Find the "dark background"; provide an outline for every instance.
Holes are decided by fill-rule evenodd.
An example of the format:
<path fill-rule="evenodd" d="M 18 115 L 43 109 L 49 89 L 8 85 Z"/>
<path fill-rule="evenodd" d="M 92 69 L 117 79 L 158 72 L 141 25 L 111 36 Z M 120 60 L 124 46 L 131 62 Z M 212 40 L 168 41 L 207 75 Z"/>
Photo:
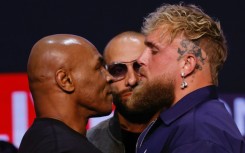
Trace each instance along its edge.
<path fill-rule="evenodd" d="M 113 0 L 30 0 L 2 0 L 0 3 L 0 64 L 0 73 L 26 72 L 26 65 L 29 53 L 35 42 L 41 38 L 47 35 L 59 33 L 67 33 L 79 35 L 85 37 L 90 41 L 102 52 L 106 44 L 112 37 L 121 32 L 128 30 L 140 31 L 141 25 L 144 17 L 164 3 L 175 3 L 180 1 L 172 0 L 165 1 L 163 0 L 123 0 L 121 1 Z M 217 1 L 203 0 L 186 0 L 185 3 L 192 3 L 198 5 L 207 13 L 216 19 L 220 20 L 222 26 L 228 42 L 229 52 L 229 57 L 220 75 L 220 84 L 219 91 L 225 93 L 245 93 L 245 87 L 244 75 L 245 65 L 245 57 L 244 42 L 245 26 L 244 22 L 245 18 L 245 1 L 241 0 L 221 0 Z"/>

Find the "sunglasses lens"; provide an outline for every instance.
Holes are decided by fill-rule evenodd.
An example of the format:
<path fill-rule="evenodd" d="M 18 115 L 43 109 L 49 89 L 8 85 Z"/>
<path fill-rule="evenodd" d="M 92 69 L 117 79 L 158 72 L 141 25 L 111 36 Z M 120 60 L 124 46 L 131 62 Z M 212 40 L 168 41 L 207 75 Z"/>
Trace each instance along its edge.
<path fill-rule="evenodd" d="M 133 68 L 136 73 L 139 73 L 139 70 L 141 66 L 138 62 L 134 62 L 133 64 Z"/>
<path fill-rule="evenodd" d="M 127 66 L 124 64 L 112 64 L 114 65 L 109 65 L 108 67 L 108 71 L 113 77 L 117 78 L 124 77 L 124 76 L 127 72 Z"/>

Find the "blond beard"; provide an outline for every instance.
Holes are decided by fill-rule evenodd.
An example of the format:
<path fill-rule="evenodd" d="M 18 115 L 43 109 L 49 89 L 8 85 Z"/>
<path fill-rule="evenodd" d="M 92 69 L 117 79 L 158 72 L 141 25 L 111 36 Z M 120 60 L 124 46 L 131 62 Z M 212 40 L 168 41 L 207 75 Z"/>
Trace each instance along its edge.
<path fill-rule="evenodd" d="M 174 80 L 168 79 L 164 76 L 163 77 L 159 77 L 153 80 L 154 81 L 141 82 L 133 91 L 133 93 L 129 100 L 128 99 L 127 105 L 129 109 L 129 111 L 134 112 L 156 112 L 164 108 L 167 108 L 171 106 L 173 102 L 174 98 Z"/>

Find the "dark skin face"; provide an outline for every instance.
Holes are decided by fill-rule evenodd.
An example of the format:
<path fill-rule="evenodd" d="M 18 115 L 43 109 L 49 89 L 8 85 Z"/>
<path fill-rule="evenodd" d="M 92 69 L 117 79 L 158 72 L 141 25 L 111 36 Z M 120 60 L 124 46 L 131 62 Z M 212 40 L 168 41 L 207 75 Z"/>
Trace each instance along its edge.
<path fill-rule="evenodd" d="M 112 96 L 110 87 L 108 83 L 111 79 L 111 77 L 104 68 L 104 63 L 97 49 L 89 42 L 85 39 L 79 36 L 59 34 L 61 35 L 54 35 L 43 38 L 35 44 L 31 52 L 28 63 L 28 73 L 29 83 L 33 98 L 37 117 L 45 117 L 54 118 L 62 121 L 77 131 L 84 134 L 88 118 L 92 116 L 97 116 L 109 114 L 111 112 Z"/>

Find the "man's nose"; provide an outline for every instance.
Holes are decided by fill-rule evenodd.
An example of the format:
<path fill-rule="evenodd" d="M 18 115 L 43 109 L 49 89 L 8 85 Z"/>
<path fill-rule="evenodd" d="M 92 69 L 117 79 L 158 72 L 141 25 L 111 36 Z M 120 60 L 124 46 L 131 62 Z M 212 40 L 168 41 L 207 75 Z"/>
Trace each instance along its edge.
<path fill-rule="evenodd" d="M 142 53 L 138 58 L 137 61 L 141 66 L 146 65 L 147 65 L 148 59 L 148 54 L 150 54 L 150 50 L 148 47 L 146 48 L 145 49 Z"/>
<path fill-rule="evenodd" d="M 133 86 L 137 85 L 139 78 L 138 74 L 132 69 L 134 68 L 129 68 L 125 78 L 125 85 L 128 86 Z"/>

